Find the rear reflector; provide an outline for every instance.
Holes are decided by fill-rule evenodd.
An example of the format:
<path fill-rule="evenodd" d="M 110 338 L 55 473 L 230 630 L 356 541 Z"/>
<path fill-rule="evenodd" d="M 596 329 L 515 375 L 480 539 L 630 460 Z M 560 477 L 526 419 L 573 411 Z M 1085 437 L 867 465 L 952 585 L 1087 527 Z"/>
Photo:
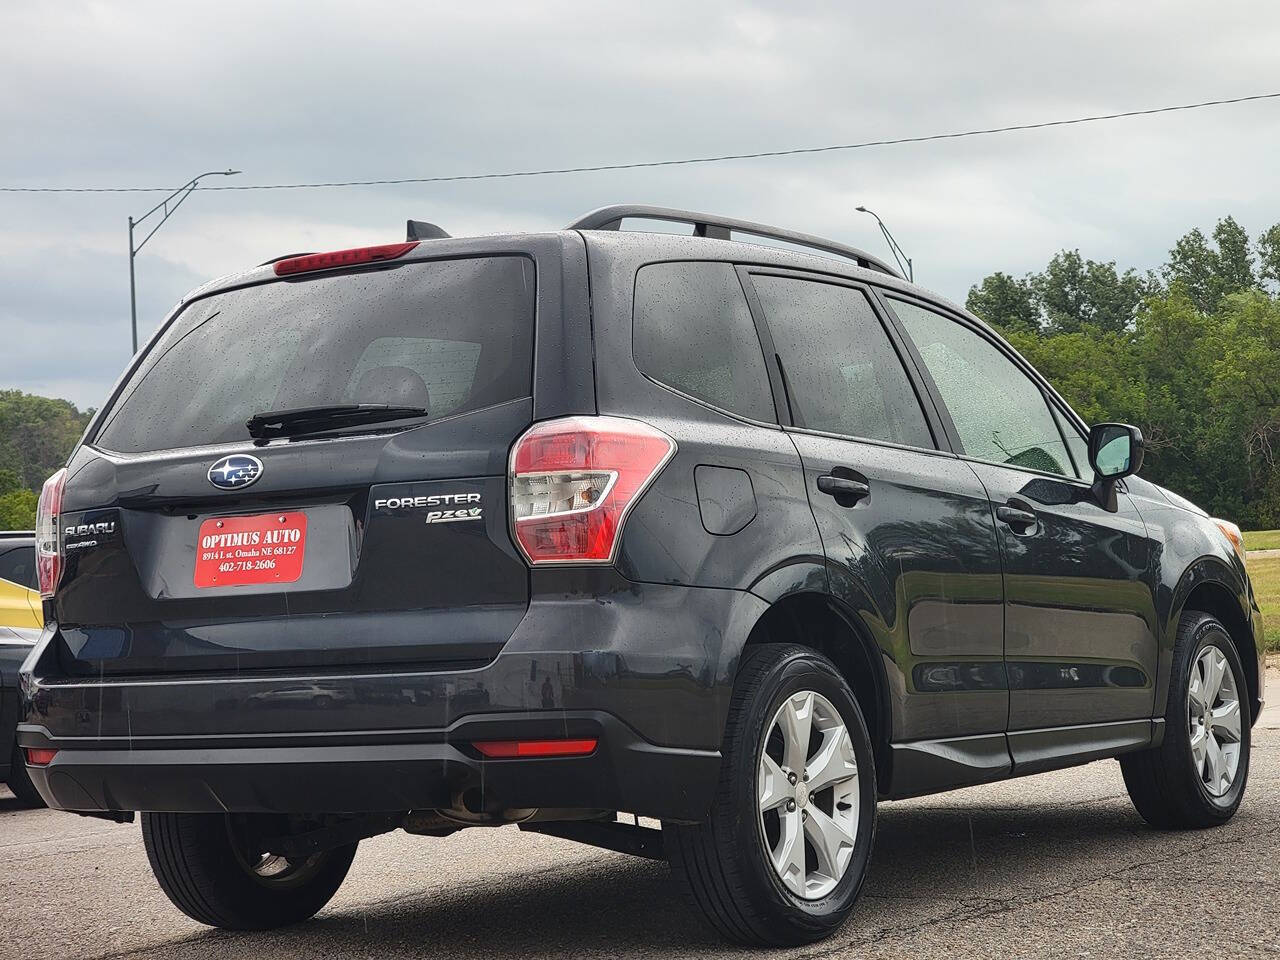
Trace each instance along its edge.
<path fill-rule="evenodd" d="M 418 245 L 418 241 L 407 242 L 313 254 L 281 260 L 274 264 L 274 271 L 277 276 L 283 276 L 313 271 L 337 268 L 373 262 L 391 260 L 401 257 Z"/>
<path fill-rule="evenodd" d="M 50 764 L 58 752 L 56 749 L 42 748 L 26 748 L 26 761 L 28 765 L 42 767 Z"/>
<path fill-rule="evenodd" d="M 500 741 L 474 741 L 473 746 L 484 756 L 490 758 L 521 758 L 583 756 L 593 753 L 597 746 L 597 738 L 584 739 L 530 740 Z"/>

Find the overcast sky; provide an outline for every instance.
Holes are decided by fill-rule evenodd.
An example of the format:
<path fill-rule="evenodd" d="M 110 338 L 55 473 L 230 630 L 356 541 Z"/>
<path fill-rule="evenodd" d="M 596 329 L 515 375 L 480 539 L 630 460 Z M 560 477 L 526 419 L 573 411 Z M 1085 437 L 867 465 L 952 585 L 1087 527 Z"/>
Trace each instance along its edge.
<path fill-rule="evenodd" d="M 954 2 L 842 3 L 376 3 L 61 2 L 4 5 L 0 13 L 0 186 L 174 186 L 205 169 L 233 167 L 245 173 L 226 184 L 446 175 L 814 146 L 1112 112 L 1280 90 L 1280 6 L 1274 3 Z M 613 202 L 649 202 L 720 212 L 822 234 L 887 255 L 874 222 L 852 210 L 862 203 L 880 212 L 916 263 L 916 280 L 957 300 L 987 272 L 1037 270 L 1060 248 L 1142 269 L 1158 265 L 1176 236 L 1230 212 L 1254 235 L 1280 218 L 1280 100 L 1059 129 L 840 153 L 661 169 L 435 185 L 195 194 L 138 259 L 140 328 L 147 335 L 177 298 L 198 283 L 284 253 L 400 240 L 406 217 L 437 221 L 452 233 L 557 228 L 590 208 Z M 156 202 L 152 194 L 0 194 L 0 386 L 65 397 L 82 406 L 98 406 L 130 353 L 126 220 Z"/>

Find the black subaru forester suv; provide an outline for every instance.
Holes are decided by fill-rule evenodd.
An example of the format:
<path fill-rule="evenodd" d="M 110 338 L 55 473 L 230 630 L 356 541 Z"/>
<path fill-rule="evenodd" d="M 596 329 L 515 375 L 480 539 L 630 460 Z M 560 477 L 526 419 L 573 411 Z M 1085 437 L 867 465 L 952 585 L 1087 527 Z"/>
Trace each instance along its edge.
<path fill-rule="evenodd" d="M 1137 812 L 1158 828 L 1204 827 L 1227 821 L 1242 801 L 1252 725 L 1262 706 L 1261 624 L 1236 528 L 1135 475 L 1144 454 L 1140 431 L 1118 423 L 1086 427 L 1050 385 L 988 327 L 857 249 L 759 224 L 650 207 L 610 207 L 554 233 L 457 238 L 413 221 L 407 243 L 281 259 L 193 291 L 137 357 L 40 501 L 38 552 L 47 626 L 23 669 L 25 717 L 18 734 L 34 784 L 52 807 L 127 821 L 140 810 L 146 850 L 161 885 L 179 909 L 206 925 L 263 929 L 309 918 L 336 892 L 360 839 L 396 828 L 435 837 L 469 826 L 509 824 L 671 862 L 714 927 L 737 941 L 791 945 L 828 935 L 854 907 L 872 852 L 877 803 L 1118 756 Z M 629 231 L 645 219 L 692 236 Z"/>

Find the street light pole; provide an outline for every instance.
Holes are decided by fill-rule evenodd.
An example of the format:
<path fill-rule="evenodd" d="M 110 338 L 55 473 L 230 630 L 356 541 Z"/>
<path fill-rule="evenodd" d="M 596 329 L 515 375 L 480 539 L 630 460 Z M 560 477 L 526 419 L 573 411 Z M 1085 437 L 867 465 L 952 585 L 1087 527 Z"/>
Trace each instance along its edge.
<path fill-rule="evenodd" d="M 137 354 L 138 344 L 136 300 L 135 259 L 137 254 L 148 241 L 196 188 L 202 178 L 215 175 L 229 176 L 239 174 L 240 171 L 227 170 L 205 172 L 193 178 L 135 220 L 131 215 L 128 219 L 129 258 L 132 338 L 133 354 Z M 135 245 L 135 228 L 159 211 L 163 211 L 163 215 L 140 242 Z"/>
<path fill-rule="evenodd" d="M 875 218 L 892 254 L 900 269 L 907 274 L 907 278 L 910 282 L 914 282 L 913 273 L 913 263 L 893 237 L 884 223 L 878 215 L 864 206 L 859 206 L 855 208 L 857 212 L 867 213 Z"/>
<path fill-rule="evenodd" d="M 135 278 L 135 265 L 134 261 L 136 252 L 133 242 L 134 234 L 134 221 L 131 214 L 128 219 L 129 233 L 129 267 L 131 314 L 132 342 L 133 354 L 136 355 L 137 351 L 136 285 Z"/>

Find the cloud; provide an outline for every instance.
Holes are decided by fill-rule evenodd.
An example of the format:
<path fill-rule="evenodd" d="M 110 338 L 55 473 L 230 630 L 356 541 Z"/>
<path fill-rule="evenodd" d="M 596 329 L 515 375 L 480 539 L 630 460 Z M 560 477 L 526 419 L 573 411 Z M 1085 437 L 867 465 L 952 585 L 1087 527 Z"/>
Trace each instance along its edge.
<path fill-rule="evenodd" d="M 8 135 L 0 181 L 11 184 L 177 184 L 200 170 L 232 166 L 246 172 L 227 184 L 455 174 L 807 146 L 1024 122 L 1267 91 L 1274 86 L 1280 12 L 1269 2 L 1169 3 L 1159 9 L 1094 0 L 1069 4 L 910 2 L 895 4 L 686 3 L 238 4 L 184 8 L 156 2 L 8 5 L 0 14 L 0 116 Z M 852 211 L 860 202 L 877 209 L 915 260 L 918 280 L 955 300 L 987 272 L 1036 270 L 1063 246 L 1139 268 L 1157 265 L 1180 233 L 1231 212 L 1254 233 L 1280 220 L 1280 196 L 1269 189 L 1280 144 L 1275 102 L 1062 129 L 803 157 L 533 179 L 337 190 L 196 193 L 158 234 L 138 260 L 141 329 L 150 330 L 174 301 L 197 282 L 290 252 L 400 239 L 407 217 L 436 221 L 453 233 L 557 228 L 593 206 L 621 201 L 662 203 L 774 222 L 884 252 L 875 222 Z M 128 356 L 128 290 L 125 221 L 161 198 L 155 195 L 9 195 L 0 196 L 0 385 L 60 392 L 81 404 L 98 404 Z"/>
<path fill-rule="evenodd" d="M 55 249 L 37 248 L 23 253 L 11 252 L 0 258 L 0 325 L 4 356 L 0 379 L 5 387 L 69 399 L 81 407 L 99 407 L 131 354 L 127 269 L 120 256 L 109 258 L 97 251 L 69 244 Z M 194 287 L 203 277 L 184 266 L 156 258 L 150 266 L 149 284 L 139 295 L 139 336 L 145 339 L 171 305 L 165 302 L 168 290 Z"/>

